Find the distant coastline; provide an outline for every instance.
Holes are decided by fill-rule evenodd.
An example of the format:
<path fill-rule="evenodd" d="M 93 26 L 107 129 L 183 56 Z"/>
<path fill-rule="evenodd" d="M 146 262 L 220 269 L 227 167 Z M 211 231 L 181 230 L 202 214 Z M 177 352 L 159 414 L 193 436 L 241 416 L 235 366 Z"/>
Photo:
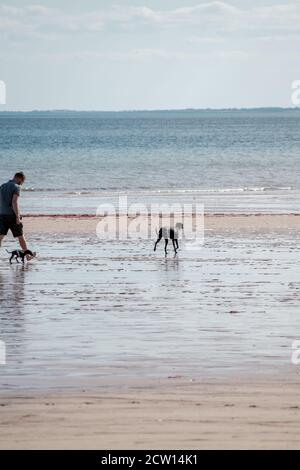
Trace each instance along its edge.
<path fill-rule="evenodd" d="M 175 113 L 211 113 L 220 112 L 224 113 L 229 112 L 259 112 L 263 113 L 268 112 L 300 112 L 300 107 L 263 107 L 241 108 L 236 108 L 192 108 L 174 109 L 132 110 L 112 110 L 108 111 L 102 110 L 73 110 L 69 109 L 37 110 L 17 111 L 19 110 L 0 111 L 0 116 L 21 114 L 24 115 L 62 115 L 79 114 L 83 115 L 90 114 L 103 114 L 107 115 L 122 114 L 153 114 L 158 113 L 162 114 Z"/>

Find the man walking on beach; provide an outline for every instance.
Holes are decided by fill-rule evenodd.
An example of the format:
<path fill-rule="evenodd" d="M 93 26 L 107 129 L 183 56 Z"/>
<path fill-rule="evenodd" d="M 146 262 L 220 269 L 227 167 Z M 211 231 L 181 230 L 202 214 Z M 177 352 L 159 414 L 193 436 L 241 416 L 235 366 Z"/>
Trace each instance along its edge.
<path fill-rule="evenodd" d="M 10 229 L 15 239 L 18 238 L 19 243 L 23 251 L 27 251 L 27 243 L 23 233 L 23 225 L 21 221 L 21 217 L 18 203 L 21 187 L 25 181 L 25 176 L 23 172 L 17 172 L 13 179 L 5 183 L 0 186 L 0 246 L 1 248 L 2 241 Z M 27 255 L 27 260 L 30 261 L 33 256 Z"/>

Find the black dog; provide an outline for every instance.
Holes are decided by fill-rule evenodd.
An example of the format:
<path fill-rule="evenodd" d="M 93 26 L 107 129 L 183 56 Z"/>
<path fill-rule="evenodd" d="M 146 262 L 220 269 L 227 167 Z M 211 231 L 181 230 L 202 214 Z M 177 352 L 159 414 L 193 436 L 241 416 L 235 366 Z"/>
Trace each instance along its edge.
<path fill-rule="evenodd" d="M 19 262 L 19 257 L 24 265 L 25 259 L 25 258 L 27 255 L 32 256 L 32 258 L 36 256 L 36 253 L 34 253 L 30 250 L 24 250 L 26 251 L 20 250 L 15 250 L 11 252 L 10 252 L 6 250 L 10 255 L 11 253 L 10 264 L 12 264 L 12 260 L 15 258 L 18 264 Z"/>
<path fill-rule="evenodd" d="M 172 241 L 173 246 L 175 254 L 176 255 L 179 248 L 178 240 L 179 236 L 179 231 L 184 229 L 183 228 L 183 224 L 181 223 L 176 223 L 175 228 L 170 228 L 164 227 L 160 228 L 159 232 L 158 233 L 158 238 L 156 242 L 154 247 L 154 251 L 156 251 L 157 245 L 163 237 L 165 240 L 165 253 L 167 256 L 167 248 L 169 239 L 173 240 Z"/>

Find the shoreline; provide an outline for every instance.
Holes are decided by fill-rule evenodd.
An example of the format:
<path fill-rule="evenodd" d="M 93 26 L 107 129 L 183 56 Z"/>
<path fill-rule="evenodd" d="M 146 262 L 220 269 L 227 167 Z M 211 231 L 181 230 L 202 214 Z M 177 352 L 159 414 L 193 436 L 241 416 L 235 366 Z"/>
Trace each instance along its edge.
<path fill-rule="evenodd" d="M 216 212 L 208 212 L 203 215 L 208 218 L 217 217 L 300 217 L 300 213 L 295 212 L 287 213 L 267 213 L 263 212 L 257 213 L 252 213 Z M 53 214 L 40 213 L 36 214 L 26 214 L 22 217 L 27 219 L 34 218 L 41 218 L 39 217 L 48 218 L 71 218 L 82 219 L 86 218 L 91 219 L 96 219 L 103 218 L 103 216 L 99 216 L 92 214 L 74 214 L 70 213 L 62 214 Z M 138 215 L 124 214 L 118 214 L 117 212 L 116 217 L 126 216 L 130 218 L 136 218 Z M 196 216 L 193 214 L 187 214 L 183 216 L 185 217 Z M 161 218 L 164 217 L 160 214 L 152 214 Z M 104 217 L 110 217 L 111 215 L 109 214 Z M 147 216 L 150 217 L 150 215 Z"/>

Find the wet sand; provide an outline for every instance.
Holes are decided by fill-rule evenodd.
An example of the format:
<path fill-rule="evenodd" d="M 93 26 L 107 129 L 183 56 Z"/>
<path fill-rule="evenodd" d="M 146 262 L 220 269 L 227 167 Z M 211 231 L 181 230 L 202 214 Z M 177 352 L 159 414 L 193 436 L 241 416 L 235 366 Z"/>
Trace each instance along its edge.
<path fill-rule="evenodd" d="M 24 224 L 32 247 L 38 251 L 38 258 L 24 268 L 17 265 L 9 266 L 5 251 L 1 249 L 0 290 L 1 338 L 7 345 L 7 364 L 0 367 L 0 404 L 1 448 L 296 448 L 299 444 L 299 366 L 291 364 L 292 342 L 299 339 L 300 324 L 299 239 L 300 217 L 295 215 L 215 216 L 206 217 L 205 243 L 197 253 L 183 248 L 177 257 L 163 255 L 163 245 L 154 255 L 152 240 L 98 240 L 95 234 L 97 219 L 92 217 L 56 217 L 24 218 Z M 10 237 L 3 248 L 11 248 L 16 245 Z"/>

